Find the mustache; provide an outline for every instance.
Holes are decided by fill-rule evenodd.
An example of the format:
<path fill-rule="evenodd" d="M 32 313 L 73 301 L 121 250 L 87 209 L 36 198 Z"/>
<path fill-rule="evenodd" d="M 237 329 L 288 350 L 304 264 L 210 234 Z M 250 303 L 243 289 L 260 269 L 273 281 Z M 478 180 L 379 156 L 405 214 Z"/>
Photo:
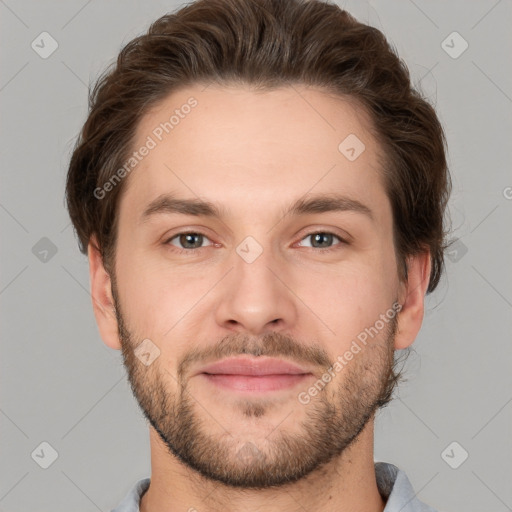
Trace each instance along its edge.
<path fill-rule="evenodd" d="M 178 379 L 182 380 L 187 374 L 191 366 L 197 363 L 208 364 L 224 358 L 245 355 L 250 355 L 255 357 L 266 356 L 279 358 L 285 357 L 300 365 L 312 366 L 318 366 L 325 370 L 333 364 L 324 348 L 316 343 L 305 345 L 282 333 L 272 332 L 256 338 L 241 334 L 228 335 L 215 345 L 203 348 L 195 348 L 188 352 L 180 362 L 178 366 Z"/>

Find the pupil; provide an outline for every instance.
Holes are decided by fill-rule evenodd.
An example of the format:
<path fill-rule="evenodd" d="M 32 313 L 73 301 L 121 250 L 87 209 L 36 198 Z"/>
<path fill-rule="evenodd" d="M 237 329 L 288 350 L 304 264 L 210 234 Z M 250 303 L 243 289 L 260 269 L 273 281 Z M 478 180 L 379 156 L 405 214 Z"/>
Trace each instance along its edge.
<path fill-rule="evenodd" d="M 198 234 L 186 234 L 181 236 L 181 242 L 183 246 L 187 246 L 188 243 L 191 243 L 195 247 L 199 247 L 201 244 L 202 238 L 201 240 L 202 235 Z M 328 246 L 331 241 L 332 243 L 332 235 L 325 233 L 318 233 L 314 235 L 315 243 L 319 242 L 318 245 L 323 247 Z M 194 245 L 194 238 L 198 239 Z"/>
<path fill-rule="evenodd" d="M 320 243 L 319 245 L 323 247 L 330 244 L 328 243 L 331 241 L 332 235 L 325 233 L 319 233 L 315 235 L 314 234 L 315 241 Z"/>
<path fill-rule="evenodd" d="M 200 247 L 202 239 L 201 240 L 202 235 L 198 234 L 184 234 L 186 235 L 181 235 L 181 238 L 180 243 L 185 247 L 190 248 L 187 244 L 191 243 L 193 247 L 192 248 Z M 194 243 L 193 239 L 198 237 L 199 241 L 194 244 Z"/>

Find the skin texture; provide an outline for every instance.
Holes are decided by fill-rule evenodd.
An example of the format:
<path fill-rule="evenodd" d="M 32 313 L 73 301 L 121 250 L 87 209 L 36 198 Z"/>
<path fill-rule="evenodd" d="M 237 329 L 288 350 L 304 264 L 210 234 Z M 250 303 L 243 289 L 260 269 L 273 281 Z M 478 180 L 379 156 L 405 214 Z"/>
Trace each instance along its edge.
<path fill-rule="evenodd" d="M 412 344 L 421 325 L 430 265 L 428 252 L 408 259 L 408 282 L 399 282 L 393 239 L 393 219 L 380 172 L 380 151 L 366 114 L 356 104 L 311 88 L 294 86 L 263 93 L 241 86 L 228 87 L 196 85 L 171 94 L 141 120 L 133 148 L 142 146 L 154 129 L 192 96 L 198 103 L 138 164 L 128 177 L 120 205 L 115 275 L 109 276 L 93 243 L 88 246 L 94 311 L 102 338 L 109 348 L 121 349 L 132 388 L 150 425 L 152 471 L 150 488 L 141 500 L 141 511 L 171 510 L 246 511 L 382 511 L 385 504 L 377 490 L 373 462 L 374 413 L 389 377 L 394 351 Z M 307 368 L 312 373 L 294 388 L 251 395 L 218 388 L 196 373 L 207 363 L 242 354 L 282 358 Z M 307 405 L 298 401 L 298 394 L 309 389 L 365 329 L 374 325 L 396 302 L 402 306 L 399 315 L 380 330 Z M 149 203 L 165 192 L 181 199 L 203 199 L 222 208 L 222 219 L 160 212 L 141 222 L 141 215 Z M 283 215 L 290 203 L 333 192 L 358 201 L 371 209 L 371 216 L 352 210 Z M 337 147 L 350 134 L 356 134 L 366 148 L 356 160 L 350 162 Z M 159 356 L 147 367 L 133 351 L 146 338 Z M 262 253 L 249 264 L 236 249 L 251 235 L 250 253 L 260 247 Z M 175 235 L 196 232 L 205 236 L 188 238 Z M 335 234 L 315 242 L 316 233 Z"/>

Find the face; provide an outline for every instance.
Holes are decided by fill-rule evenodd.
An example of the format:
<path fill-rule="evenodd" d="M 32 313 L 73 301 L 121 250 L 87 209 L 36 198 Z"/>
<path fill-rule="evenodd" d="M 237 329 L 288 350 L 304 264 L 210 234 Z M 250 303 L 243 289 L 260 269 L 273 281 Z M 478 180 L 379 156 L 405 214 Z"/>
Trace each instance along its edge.
<path fill-rule="evenodd" d="M 371 134 L 369 122 L 360 107 L 316 89 L 284 88 L 261 94 L 242 87 L 197 86 L 173 93 L 141 120 L 134 147 L 139 148 L 152 139 L 155 143 L 127 178 L 120 205 L 113 294 L 123 355 L 134 393 L 145 415 L 171 454 L 204 476 L 232 486 L 262 488 L 298 480 L 339 455 L 353 443 L 387 393 L 392 372 L 397 302 L 400 290 L 394 246 L 391 207 L 384 190 L 377 143 Z M 240 377 L 205 374 L 205 365 L 240 356 L 259 363 L 273 357 L 299 366 L 301 376 Z M 179 121 L 167 132 L 162 127 L 176 109 L 180 109 Z M 197 102 L 193 108 L 182 108 L 191 97 Z"/>

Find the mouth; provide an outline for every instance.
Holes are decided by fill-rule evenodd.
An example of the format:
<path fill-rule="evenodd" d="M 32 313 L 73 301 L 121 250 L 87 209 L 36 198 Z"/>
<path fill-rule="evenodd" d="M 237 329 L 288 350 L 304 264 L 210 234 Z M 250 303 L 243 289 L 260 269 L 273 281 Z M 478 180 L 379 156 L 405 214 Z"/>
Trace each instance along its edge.
<path fill-rule="evenodd" d="M 234 391 L 253 392 L 261 392 L 276 391 L 290 388 L 296 386 L 311 374 L 286 374 L 274 375 L 254 376 L 230 374 L 210 374 L 204 373 L 200 375 L 205 377 L 209 383 L 222 388 Z"/>
<path fill-rule="evenodd" d="M 304 368 L 288 361 L 263 357 L 252 358 L 248 357 L 238 357 L 224 360 L 202 368 L 198 374 L 210 384 L 226 390 L 242 392 L 265 392 L 289 389 L 296 386 L 312 375 L 308 368 Z"/>

